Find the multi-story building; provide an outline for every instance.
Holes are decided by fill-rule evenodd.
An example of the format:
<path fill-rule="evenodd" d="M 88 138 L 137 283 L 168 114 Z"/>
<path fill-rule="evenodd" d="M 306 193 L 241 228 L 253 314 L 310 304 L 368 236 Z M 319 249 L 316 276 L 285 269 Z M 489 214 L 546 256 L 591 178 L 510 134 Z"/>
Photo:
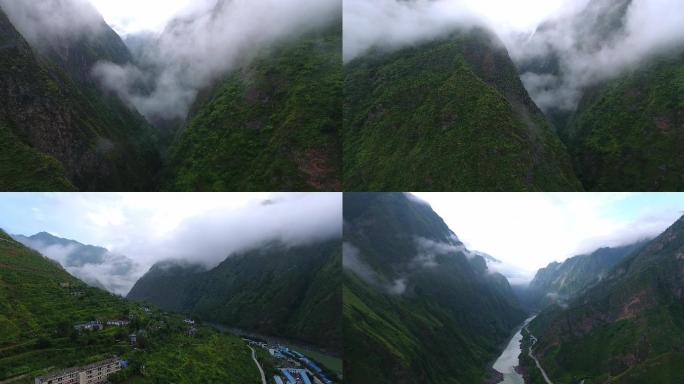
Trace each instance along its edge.
<path fill-rule="evenodd" d="M 97 384 L 107 382 L 107 377 L 111 374 L 121 369 L 121 361 L 117 358 L 112 358 L 84 366 L 71 368 L 35 378 L 35 384 Z"/>

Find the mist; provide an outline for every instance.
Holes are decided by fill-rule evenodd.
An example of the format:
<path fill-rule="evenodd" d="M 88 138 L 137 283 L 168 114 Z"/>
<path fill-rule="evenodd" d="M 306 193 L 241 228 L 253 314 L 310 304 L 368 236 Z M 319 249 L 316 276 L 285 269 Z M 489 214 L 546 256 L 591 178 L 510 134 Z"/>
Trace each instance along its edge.
<path fill-rule="evenodd" d="M 275 242 L 288 246 L 304 245 L 342 237 L 342 198 L 340 193 L 294 193 L 277 195 L 272 199 L 251 204 L 240 209 L 217 209 L 185 219 L 174 229 L 160 236 L 136 236 L 135 240 L 118 247 L 126 255 L 135 256 L 135 260 L 145 260 L 147 264 L 162 260 L 179 260 L 201 265 L 207 268 L 213 268 L 228 257 Z"/>
<path fill-rule="evenodd" d="M 227 258 L 269 245 L 278 244 L 286 247 L 311 244 L 342 238 L 342 193 L 138 193 L 111 194 L 107 193 L 58 193 L 54 194 L 3 194 L 0 198 L 0 225 L 11 233 L 31 235 L 43 231 L 51 233 L 55 236 L 101 247 L 88 253 L 81 251 L 77 256 L 75 247 L 32 243 L 25 244 L 60 263 L 71 274 L 93 285 L 100 286 L 114 293 L 125 295 L 139 278 L 158 262 L 170 262 L 198 266 L 204 269 L 213 268 Z"/>
<path fill-rule="evenodd" d="M 443 36 L 453 31 L 481 27 L 491 30 L 496 34 L 522 72 L 521 79 L 535 101 L 545 112 L 555 109 L 573 111 L 586 88 L 619 75 L 641 64 L 661 52 L 680 51 L 684 43 L 684 2 L 677 0 L 631 0 L 621 29 L 608 36 L 600 36 L 606 23 L 598 16 L 630 0 L 522 0 L 518 1 L 494 0 L 346 0 L 344 6 L 344 61 L 348 62 L 373 50 L 391 50 L 414 45 Z M 555 58 L 558 62 L 558 71 L 539 70 Z"/>
<path fill-rule="evenodd" d="M 61 39 L 75 38 L 95 35 L 100 32 L 105 25 L 104 20 L 94 7 L 86 0 L 0 0 L 0 6 L 15 27 L 29 43 L 32 47 L 40 47 L 49 42 L 59 41 Z"/>
<path fill-rule="evenodd" d="M 341 0 L 239 0 L 227 1 L 205 0 L 195 3 L 194 10 L 170 22 L 161 34 L 152 38 L 134 64 L 122 65 L 105 62 L 98 63 L 93 70 L 93 74 L 105 88 L 113 91 L 151 120 L 184 119 L 199 92 L 208 88 L 218 79 L 264 55 L 280 43 L 293 39 L 318 28 L 322 28 L 339 19 L 341 14 Z"/>
<path fill-rule="evenodd" d="M 59 263 L 67 272 L 88 284 L 122 296 L 128 292 L 137 279 L 145 272 L 141 265 L 123 255 L 112 253 L 105 249 L 97 248 L 97 255 L 90 255 L 95 257 L 83 257 L 82 245 L 74 244 L 49 244 L 40 240 L 23 236 L 12 236 L 18 241 L 48 258 Z"/>
<path fill-rule="evenodd" d="M 542 110 L 547 111 L 554 109 L 565 111 L 574 111 L 586 88 L 615 77 L 646 63 L 656 55 L 681 52 L 684 47 L 684 24 L 680 23 L 684 15 L 684 2 L 676 0 L 632 0 L 608 1 L 604 0 L 591 2 L 589 7 L 583 7 L 587 0 L 568 2 L 574 5 L 574 12 L 552 18 L 534 33 L 528 36 L 507 36 L 505 40 L 513 59 L 523 70 L 521 78 L 532 97 Z M 622 26 L 611 33 L 606 32 L 606 22 L 601 15 L 618 14 L 622 5 L 628 5 L 625 16 L 621 20 Z M 547 71 L 536 68 L 526 69 L 528 65 L 557 59 L 557 71 Z"/>

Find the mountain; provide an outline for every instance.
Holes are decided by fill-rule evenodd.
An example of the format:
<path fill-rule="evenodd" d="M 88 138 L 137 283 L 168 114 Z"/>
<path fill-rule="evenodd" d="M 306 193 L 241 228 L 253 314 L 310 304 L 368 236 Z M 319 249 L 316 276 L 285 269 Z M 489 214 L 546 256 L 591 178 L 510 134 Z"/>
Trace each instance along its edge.
<path fill-rule="evenodd" d="M 554 303 L 558 303 L 562 305 L 601 280 L 610 273 L 615 266 L 645 245 L 647 241 L 642 241 L 629 245 L 617 247 L 602 247 L 588 254 L 575 256 L 567 259 L 561 263 L 555 262 L 550 263 L 547 267 L 539 269 L 530 283 L 527 289 L 526 295 L 532 307 L 538 310 Z"/>
<path fill-rule="evenodd" d="M 170 159 L 166 175 L 166 188 L 173 190 L 339 190 L 341 170 L 341 113 L 342 97 L 341 64 L 341 20 L 326 29 L 315 31 L 281 44 L 268 54 L 230 74 L 196 102 L 188 122 L 178 134 L 170 149 Z"/>
<path fill-rule="evenodd" d="M 127 50 L 116 34 L 102 21 L 96 32 L 88 36 L 58 35 L 33 40 L 31 46 L 15 27 L 4 11 L 11 8 L 18 19 L 23 14 L 14 7 L 31 7 L 38 3 L 3 3 L 0 16 L 0 133 L 9 144 L 9 151 L 0 155 L 0 187 L 4 190 L 142 190 L 150 190 L 159 164 L 158 154 L 154 146 L 150 128 L 142 117 L 128 109 L 121 101 L 97 88 L 89 77 L 91 63 L 101 60 L 129 60 Z"/>
<path fill-rule="evenodd" d="M 671 227 L 620 263 L 600 282 L 584 293 L 569 302 L 567 308 L 553 306 L 545 310 L 530 324 L 529 329 L 538 339 L 534 352 L 553 382 L 578 382 L 582 379 L 585 384 L 602 383 L 674 383 L 684 381 L 684 371 L 680 363 L 684 355 L 683 343 L 684 339 L 684 218 L 680 218 Z"/>
<path fill-rule="evenodd" d="M 509 190 L 524 191 L 547 190 L 580 190 L 581 186 L 574 174 L 570 160 L 562 143 L 527 93 L 505 48 L 492 34 L 481 29 L 453 32 L 448 36 L 390 52 L 376 51 L 352 60 L 344 66 L 344 178 L 346 187 L 353 190 Z"/>
<path fill-rule="evenodd" d="M 57 262 L 70 273 L 92 286 L 104 289 L 115 294 L 126 294 L 132 285 L 139 267 L 135 262 L 126 256 L 112 253 L 105 248 L 83 244 L 73 240 L 58 237 L 45 232 L 41 232 L 28 237 L 21 235 L 14 235 L 13 238 L 28 247 Z"/>
<path fill-rule="evenodd" d="M 684 145 L 684 118 L 681 112 L 684 108 L 684 50 L 678 50 L 673 53 L 663 54 L 652 58 L 638 67 L 627 71 L 620 76 L 587 89 L 574 116 L 566 129 L 568 138 L 567 144 L 580 178 L 587 189 L 599 191 L 625 190 L 636 191 L 658 191 L 681 190 L 684 186 L 681 175 L 684 170 L 684 156 L 679 149 Z"/>
<path fill-rule="evenodd" d="M 410 195 L 398 193 L 344 193 L 344 243 L 343 322 L 345 346 L 345 383 L 480 383 L 489 375 L 488 367 L 510 336 L 510 331 L 525 318 L 505 277 L 489 271 L 484 258 L 468 251 L 444 222 L 427 204 Z"/>
<path fill-rule="evenodd" d="M 205 320 L 260 333 L 312 344 L 328 349 L 334 353 L 340 351 L 342 342 L 341 334 L 340 243 L 338 239 L 320 243 L 296 246 L 289 246 L 282 244 L 270 244 L 257 249 L 229 256 L 217 266 L 208 270 L 202 266 L 168 261 L 155 264 L 133 287 L 127 297 L 133 300 L 150 302 L 167 310 L 191 314 Z"/>
<path fill-rule="evenodd" d="M 547 113 L 567 147 L 577 175 L 587 190 L 596 191 L 630 190 L 639 191 L 654 191 L 677 190 L 684 188 L 684 182 L 680 176 L 684 168 L 684 157 L 679 149 L 684 142 L 683 118 L 681 114 L 684 103 L 684 44 L 680 42 L 650 53 L 637 62 L 625 67 L 616 65 L 608 78 L 580 87 L 577 91 L 580 95 L 578 106 L 570 110 L 550 108 Z M 547 39 L 563 35 L 577 43 L 573 50 L 587 58 L 607 54 L 601 50 L 609 49 L 628 33 L 627 19 L 631 8 L 636 2 L 629 0 L 592 0 L 577 14 L 543 24 L 529 41 L 531 46 L 548 47 Z M 577 81 L 566 73 L 574 58 L 556 49 L 552 49 L 544 54 L 518 63 L 521 72 L 557 78 L 559 83 L 573 83 Z"/>
<path fill-rule="evenodd" d="M 195 337 L 189 337 L 182 317 L 165 314 L 153 308 L 145 311 L 138 305 L 86 284 L 70 275 L 56 263 L 17 242 L 0 229 L 0 346 L 0 380 L 18 383 L 32 383 L 35 376 L 112 357 L 115 353 L 130 364 L 116 379 L 116 383 L 205 382 L 245 383 L 254 384 L 261 383 L 257 369 L 244 342 L 237 337 L 219 333 L 201 325 Z M 130 324 L 123 327 L 108 327 L 99 331 L 75 331 L 73 324 L 95 319 L 104 322 L 111 319 L 130 319 Z M 137 333 L 139 342 L 137 348 L 130 345 L 126 336 L 132 332 Z M 268 361 L 263 360 L 266 369 L 273 369 Z M 144 366 L 144 375 L 140 374 L 140 366 Z"/>

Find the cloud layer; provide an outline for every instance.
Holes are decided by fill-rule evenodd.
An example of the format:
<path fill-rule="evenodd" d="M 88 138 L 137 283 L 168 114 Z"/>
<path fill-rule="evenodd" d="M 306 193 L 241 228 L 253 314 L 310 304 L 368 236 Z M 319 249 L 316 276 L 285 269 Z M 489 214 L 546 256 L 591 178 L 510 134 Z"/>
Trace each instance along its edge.
<path fill-rule="evenodd" d="M 339 18 L 341 13 L 341 0 L 247 0 L 217 1 L 204 0 L 195 4 L 196 10 L 170 22 L 163 33 L 150 41 L 136 65 L 121 66 L 105 62 L 99 63 L 93 70 L 93 74 L 108 88 L 130 103 L 151 120 L 160 119 L 185 118 L 198 92 L 210 86 L 214 81 L 266 52 L 276 44 L 324 26 Z"/>
<path fill-rule="evenodd" d="M 597 0 L 591 2 L 589 7 L 582 7 L 586 0 L 573 2 L 576 6 L 574 13 L 559 16 L 545 24 L 534 35 L 515 38 L 510 36 L 506 40 L 513 59 L 523 67 L 533 65 L 521 78 L 537 104 L 544 110 L 556 109 L 571 111 L 575 109 L 586 87 L 614 77 L 644 62 L 655 54 L 673 50 L 681 50 L 684 45 L 684 25 L 680 22 L 684 14 L 684 2 L 677 0 L 621 0 L 617 1 Z M 556 60 L 557 68 L 539 68 L 540 63 L 549 62 L 550 58 Z M 624 17 L 620 17 L 626 6 Z"/>
<path fill-rule="evenodd" d="M 499 266 L 489 263 L 490 268 L 507 276 L 516 278 L 516 283 L 532 278 L 537 269 L 545 266 L 552 261 L 563 261 L 568 257 L 591 252 L 600 247 L 626 245 L 642 239 L 654 237 L 663 231 L 679 217 L 684 206 L 684 194 L 574 193 L 416 193 L 419 197 L 429 202 L 434 209 L 467 247 L 492 255 L 504 263 Z"/>
<path fill-rule="evenodd" d="M 508 49 L 515 62 L 525 70 L 521 77 L 526 87 L 540 107 L 547 111 L 551 109 L 573 110 L 586 87 L 616 76 L 659 52 L 684 45 L 684 2 L 677 0 L 515 0 L 346 0 L 344 6 L 344 57 L 345 63 L 373 49 L 393 49 L 420 43 L 454 30 L 482 26 L 495 32 Z M 621 6 L 630 2 L 624 21 L 624 27 L 611 34 L 605 32 L 614 27 L 614 21 L 604 16 L 620 10 Z M 557 68 L 549 72 L 549 63 L 557 59 Z"/>
<path fill-rule="evenodd" d="M 82 243 L 97 244 L 110 250 L 101 265 L 87 264 L 69 268 L 80 268 L 78 274 L 98 277 L 105 286 L 116 286 L 116 292 L 126 293 L 135 281 L 156 262 L 171 259 L 201 265 L 207 268 L 213 267 L 232 254 L 253 249 L 270 242 L 281 242 L 287 245 L 297 245 L 342 237 L 342 197 L 340 193 L 290 193 L 278 194 L 202 193 L 118 194 L 70 194 L 4 194 L 0 196 L 1 226 L 11 233 L 33 234 L 44 230 L 61 237 L 74 239 Z M 66 264 L 71 250 L 63 247 L 59 249 L 46 249 L 48 256 Z M 133 261 L 130 272 L 119 278 L 125 260 L 116 255 L 124 255 Z M 106 282 L 101 278 L 112 278 L 112 282 Z"/>

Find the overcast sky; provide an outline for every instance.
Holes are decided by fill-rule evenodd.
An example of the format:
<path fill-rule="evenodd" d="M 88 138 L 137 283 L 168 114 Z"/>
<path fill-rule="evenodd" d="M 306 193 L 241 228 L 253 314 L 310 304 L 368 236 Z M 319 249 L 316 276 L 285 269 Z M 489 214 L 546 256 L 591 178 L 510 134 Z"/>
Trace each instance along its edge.
<path fill-rule="evenodd" d="M 103 16 L 109 25 L 113 27 L 117 32 L 123 35 L 144 31 L 160 32 L 166 23 L 179 13 L 186 10 L 193 4 L 198 2 L 198 0 L 90 0 L 91 2 Z M 199 2 L 206 2 L 206 0 L 199 0 Z"/>
<path fill-rule="evenodd" d="M 340 193 L 156 193 L 2 193 L 0 197 L 0 227 L 11 234 L 31 235 L 43 231 L 86 244 L 102 246 L 115 253 L 122 254 L 132 259 L 142 267 L 134 273 L 142 274 L 155 262 L 166 259 L 184 260 L 213 267 L 232 253 L 250 249 L 274 241 L 295 245 L 341 236 L 342 218 L 342 198 Z M 131 285 L 140 275 L 130 277 Z"/>
<path fill-rule="evenodd" d="M 428 202 L 469 249 L 485 252 L 503 261 L 528 271 L 531 275 L 538 269 L 554 261 L 561 261 L 571 256 L 592 251 L 602 246 L 614 246 L 627 244 L 646 237 L 653 237 L 664 230 L 683 214 L 684 208 L 684 193 L 525 193 L 415 193 L 415 195 Z"/>

